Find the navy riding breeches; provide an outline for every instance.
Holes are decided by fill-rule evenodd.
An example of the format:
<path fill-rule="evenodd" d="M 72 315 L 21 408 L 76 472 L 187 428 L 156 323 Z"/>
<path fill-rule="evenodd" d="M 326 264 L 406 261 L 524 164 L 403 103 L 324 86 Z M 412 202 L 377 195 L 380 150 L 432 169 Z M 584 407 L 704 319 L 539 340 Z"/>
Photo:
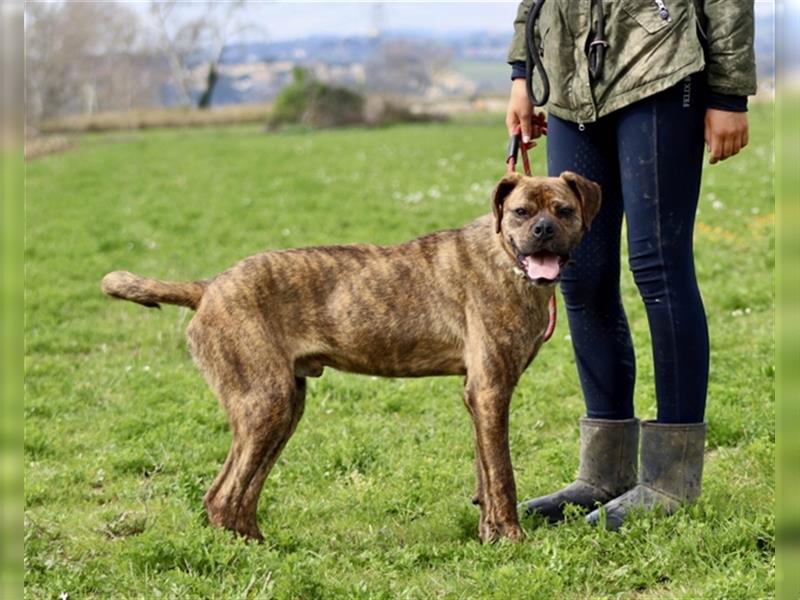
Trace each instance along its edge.
<path fill-rule="evenodd" d="M 627 419 L 634 415 L 633 398 L 636 366 L 631 336 L 620 294 L 620 246 L 623 215 L 626 221 L 630 268 L 646 309 L 651 334 L 659 421 L 666 423 L 693 423 L 703 421 L 708 380 L 709 344 L 706 318 L 695 274 L 693 255 L 693 232 L 701 179 L 704 139 L 705 89 L 703 73 L 695 74 L 669 89 L 621 109 L 584 126 L 550 116 L 548 126 L 548 171 L 554 177 L 567 170 L 576 172 L 602 185 L 602 207 L 563 273 L 561 283 L 579 375 L 589 418 Z"/>

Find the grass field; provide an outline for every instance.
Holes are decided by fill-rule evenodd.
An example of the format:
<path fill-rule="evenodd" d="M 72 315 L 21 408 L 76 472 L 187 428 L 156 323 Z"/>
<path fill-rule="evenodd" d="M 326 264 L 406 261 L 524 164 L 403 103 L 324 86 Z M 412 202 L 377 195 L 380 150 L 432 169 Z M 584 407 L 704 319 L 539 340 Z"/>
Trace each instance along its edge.
<path fill-rule="evenodd" d="M 771 597 L 774 589 L 774 436 L 772 108 L 754 105 L 750 146 L 740 158 L 707 169 L 696 235 L 698 269 L 712 336 L 706 475 L 702 500 L 670 518 L 642 514 L 616 534 L 588 527 L 576 514 L 560 526 L 527 523 L 525 543 L 482 546 L 477 542 L 477 509 L 470 504 L 473 482 L 471 426 L 461 400 L 459 378 L 387 380 L 329 372 L 310 383 L 306 413 L 265 487 L 258 516 L 266 544 L 247 544 L 207 525 L 201 499 L 227 453 L 230 438 L 224 415 L 191 363 L 182 334 L 191 314 L 171 306 L 159 312 L 103 298 L 98 285 L 103 273 L 118 268 L 167 279 L 195 279 L 213 275 L 242 257 L 267 248 L 361 241 L 393 243 L 436 229 L 458 226 L 488 210 L 490 190 L 503 171 L 504 130 L 499 120 L 379 129 L 267 135 L 252 127 L 147 132 L 132 138 L 86 137 L 73 151 L 32 161 L 27 167 L 25 520 L 26 592 L 30 598 L 143 597 L 298 598 L 349 597 L 406 598 Z M 555 335 L 525 375 L 511 406 L 511 444 L 520 498 L 549 491 L 571 479 L 577 466 L 577 422 L 582 405 L 563 313 Z M 637 411 L 643 419 L 654 416 L 653 379 L 645 314 L 628 270 L 623 272 L 624 293 L 638 353 Z M 542 147 L 535 149 L 535 172 L 543 172 Z"/>

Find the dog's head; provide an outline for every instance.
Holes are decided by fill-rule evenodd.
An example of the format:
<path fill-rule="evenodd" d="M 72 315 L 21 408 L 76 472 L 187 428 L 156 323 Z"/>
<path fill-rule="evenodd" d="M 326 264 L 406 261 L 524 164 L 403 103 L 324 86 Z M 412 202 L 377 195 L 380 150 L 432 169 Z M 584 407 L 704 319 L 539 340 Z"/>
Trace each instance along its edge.
<path fill-rule="evenodd" d="M 543 286 L 555 284 L 560 278 L 562 269 L 599 210 L 601 201 L 601 190 L 599 185 L 573 172 L 564 172 L 558 177 L 528 177 L 515 173 L 508 174 L 498 183 L 493 196 L 493 212 L 496 229 L 504 248 L 534 285 Z"/>

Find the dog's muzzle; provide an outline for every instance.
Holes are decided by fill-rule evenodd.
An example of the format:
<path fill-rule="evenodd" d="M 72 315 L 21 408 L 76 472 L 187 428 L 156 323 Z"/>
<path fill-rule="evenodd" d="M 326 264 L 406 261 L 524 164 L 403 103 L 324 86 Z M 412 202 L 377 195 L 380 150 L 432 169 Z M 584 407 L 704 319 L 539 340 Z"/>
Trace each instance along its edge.
<path fill-rule="evenodd" d="M 530 281 L 536 285 L 544 286 L 556 284 L 560 279 L 563 267 L 567 263 L 568 257 L 558 255 L 549 251 L 539 251 L 534 253 L 526 255 L 518 254 L 518 261 L 520 267 Z"/>
<path fill-rule="evenodd" d="M 511 244 L 517 259 L 519 269 L 532 284 L 539 286 L 547 286 L 556 284 L 560 279 L 563 268 L 569 261 L 569 255 L 560 254 L 544 248 L 540 248 L 533 252 L 526 254 L 519 249 L 512 238 Z"/>

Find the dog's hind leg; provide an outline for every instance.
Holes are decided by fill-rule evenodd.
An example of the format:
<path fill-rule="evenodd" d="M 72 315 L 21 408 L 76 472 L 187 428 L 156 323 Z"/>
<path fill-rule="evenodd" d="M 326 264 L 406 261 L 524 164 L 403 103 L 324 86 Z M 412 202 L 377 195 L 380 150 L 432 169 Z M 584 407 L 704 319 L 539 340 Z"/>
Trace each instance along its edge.
<path fill-rule="evenodd" d="M 306 382 L 304 378 L 297 378 L 292 406 L 292 420 L 284 437 L 276 447 L 264 452 L 259 465 L 248 486 L 239 509 L 237 518 L 236 531 L 245 533 L 248 537 L 258 538 L 260 534 L 257 523 L 257 510 L 258 500 L 267 477 L 278 457 L 288 441 L 293 434 L 304 411 L 306 390 Z"/>
<path fill-rule="evenodd" d="M 294 407 L 296 392 L 293 378 L 289 381 L 277 381 L 272 379 L 242 395 L 229 396 L 225 402 L 233 435 L 232 445 L 225 466 L 206 495 L 204 500 L 209 519 L 213 524 L 232 530 L 243 536 L 262 540 L 256 521 L 255 509 L 260 492 L 267 474 L 288 440 L 295 420 Z"/>
<path fill-rule="evenodd" d="M 255 508 L 264 479 L 280 453 L 299 419 L 298 401 L 298 383 L 290 366 L 280 350 L 269 343 L 270 335 L 257 324 L 240 321 L 238 327 L 219 327 L 219 317 L 205 320 L 201 309 L 190 324 L 187 334 L 194 358 L 227 414 L 233 437 L 231 448 L 221 471 L 203 499 L 210 522 L 250 538 L 262 539 L 256 523 Z"/>

